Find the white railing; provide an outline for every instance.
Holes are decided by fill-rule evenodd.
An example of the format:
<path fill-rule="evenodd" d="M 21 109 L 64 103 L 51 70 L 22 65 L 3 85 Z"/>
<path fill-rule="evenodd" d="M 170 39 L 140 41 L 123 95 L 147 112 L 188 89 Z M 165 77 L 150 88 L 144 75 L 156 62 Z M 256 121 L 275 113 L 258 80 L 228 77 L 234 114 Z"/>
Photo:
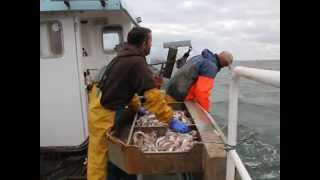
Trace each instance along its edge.
<path fill-rule="evenodd" d="M 238 66 L 233 69 L 229 92 L 229 112 L 228 127 L 228 131 L 227 144 L 231 147 L 236 147 L 237 143 L 237 127 L 238 105 L 239 81 L 240 77 L 242 77 L 269 85 L 280 88 L 280 71 L 265 70 L 261 69 L 251 68 Z M 235 149 L 230 149 L 227 154 L 227 169 L 226 180 L 234 180 L 235 176 L 235 171 L 237 167 L 237 169 L 242 180 L 252 180 L 249 174 Z"/>

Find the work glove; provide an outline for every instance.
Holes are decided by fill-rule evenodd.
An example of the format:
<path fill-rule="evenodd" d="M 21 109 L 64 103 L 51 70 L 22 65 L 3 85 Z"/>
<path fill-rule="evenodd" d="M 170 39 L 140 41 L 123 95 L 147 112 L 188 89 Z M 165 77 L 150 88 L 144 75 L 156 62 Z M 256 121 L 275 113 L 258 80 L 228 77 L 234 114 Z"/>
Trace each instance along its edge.
<path fill-rule="evenodd" d="M 143 116 L 147 114 L 149 112 L 143 107 L 139 107 L 137 111 L 139 116 Z"/>
<path fill-rule="evenodd" d="M 184 123 L 177 118 L 175 117 L 173 117 L 170 122 L 169 125 L 170 128 L 174 131 L 181 133 L 186 133 L 190 131 L 190 129 L 187 124 Z"/>

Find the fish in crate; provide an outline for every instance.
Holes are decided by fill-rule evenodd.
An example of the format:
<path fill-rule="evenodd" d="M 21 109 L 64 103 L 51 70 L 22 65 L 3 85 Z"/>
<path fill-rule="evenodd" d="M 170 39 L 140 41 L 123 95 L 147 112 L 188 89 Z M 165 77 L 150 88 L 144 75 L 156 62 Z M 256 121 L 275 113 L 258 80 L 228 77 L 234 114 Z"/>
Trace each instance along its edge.
<path fill-rule="evenodd" d="M 151 133 L 147 133 L 139 130 L 133 133 L 133 144 L 138 146 L 139 147 L 140 147 L 143 152 L 184 152 L 190 150 L 193 146 L 195 139 L 197 139 L 197 132 L 194 130 L 190 131 L 189 133 L 183 134 L 171 131 L 169 128 L 166 133 L 162 136 L 157 133 L 156 131 L 152 131 Z"/>

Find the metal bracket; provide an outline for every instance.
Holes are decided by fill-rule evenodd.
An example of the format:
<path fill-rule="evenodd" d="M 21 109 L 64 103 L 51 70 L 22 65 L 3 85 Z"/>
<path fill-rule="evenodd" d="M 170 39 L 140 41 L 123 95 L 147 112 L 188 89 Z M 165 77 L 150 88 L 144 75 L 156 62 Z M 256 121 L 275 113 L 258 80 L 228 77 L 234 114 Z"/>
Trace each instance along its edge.
<path fill-rule="evenodd" d="M 224 150 L 228 152 L 231 150 L 236 150 L 237 146 L 238 145 L 233 145 L 225 144 L 224 147 L 225 147 Z"/>
<path fill-rule="evenodd" d="M 68 7 L 69 10 L 70 8 L 70 1 L 68 0 L 64 0 L 64 4 Z"/>
<path fill-rule="evenodd" d="M 104 0 L 100 0 L 101 6 L 103 6 L 105 9 L 106 5 L 106 2 Z"/>

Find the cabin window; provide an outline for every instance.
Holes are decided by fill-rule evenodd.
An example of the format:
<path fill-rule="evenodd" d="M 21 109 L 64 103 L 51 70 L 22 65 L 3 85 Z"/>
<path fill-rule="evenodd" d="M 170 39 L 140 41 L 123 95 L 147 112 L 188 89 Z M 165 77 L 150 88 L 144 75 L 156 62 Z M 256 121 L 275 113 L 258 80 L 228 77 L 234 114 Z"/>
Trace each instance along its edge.
<path fill-rule="evenodd" d="M 102 35 L 103 45 L 103 49 L 105 53 L 115 53 L 117 49 L 117 48 L 123 41 L 123 37 L 122 28 L 120 27 L 105 27 L 104 26 Z"/>
<path fill-rule="evenodd" d="M 40 57 L 43 58 L 53 58 L 61 56 L 63 53 L 63 47 L 62 30 L 62 26 L 60 22 L 56 21 L 48 21 L 44 22 L 40 22 Z"/>

